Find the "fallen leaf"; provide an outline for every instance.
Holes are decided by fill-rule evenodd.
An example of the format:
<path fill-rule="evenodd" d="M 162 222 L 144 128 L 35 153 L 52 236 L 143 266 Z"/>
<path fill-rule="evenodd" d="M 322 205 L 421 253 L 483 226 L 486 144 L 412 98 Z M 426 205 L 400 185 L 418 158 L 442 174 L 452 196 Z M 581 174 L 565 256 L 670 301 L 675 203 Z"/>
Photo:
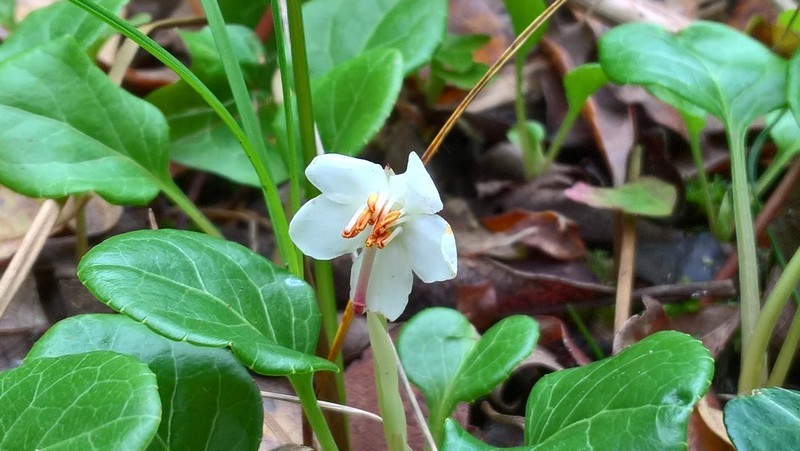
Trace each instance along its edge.
<path fill-rule="evenodd" d="M 540 337 L 537 346 L 545 347 L 559 357 L 559 362 L 569 367 L 586 365 L 593 361 L 576 345 L 563 321 L 559 318 L 554 316 L 536 316 L 535 318 L 539 324 L 540 330 Z"/>
<path fill-rule="evenodd" d="M 519 238 L 520 242 L 531 248 L 539 250 L 551 257 L 561 260 L 572 260 L 584 257 L 586 249 L 575 222 L 554 211 L 535 212 L 516 209 L 500 215 L 482 218 L 483 223 L 491 232 L 502 233 Z"/>

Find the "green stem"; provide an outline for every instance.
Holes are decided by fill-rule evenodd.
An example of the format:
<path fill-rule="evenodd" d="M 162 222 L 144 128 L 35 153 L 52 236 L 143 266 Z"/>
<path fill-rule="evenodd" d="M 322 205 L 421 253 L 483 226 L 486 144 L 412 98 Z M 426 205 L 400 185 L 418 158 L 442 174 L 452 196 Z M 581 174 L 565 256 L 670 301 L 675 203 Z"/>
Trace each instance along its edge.
<path fill-rule="evenodd" d="M 719 239 L 725 239 L 724 232 L 719 226 L 715 207 L 712 199 L 710 185 L 707 174 L 705 170 L 700 142 L 700 130 L 695 130 L 690 128 L 688 120 L 683 119 L 689 129 L 689 144 L 693 160 L 697 170 L 698 178 L 703 197 L 703 204 L 711 232 Z"/>
<path fill-rule="evenodd" d="M 217 228 L 197 207 L 174 182 L 171 178 L 166 177 L 158 180 L 161 189 L 164 194 L 194 222 L 197 227 L 205 233 L 212 236 L 219 237 L 223 236 Z"/>
<path fill-rule="evenodd" d="M 752 216 L 750 191 L 747 177 L 744 142 L 744 133 L 732 133 L 728 131 L 728 139 L 730 147 L 734 220 L 739 267 L 739 285 L 740 307 L 742 338 L 742 374 L 751 375 L 749 367 L 744 366 L 747 349 L 753 336 L 760 309 L 760 301 L 756 247 Z M 740 381 L 740 391 L 744 387 Z"/>
<path fill-rule="evenodd" d="M 750 341 L 744 346 L 739 386 L 739 393 L 748 393 L 753 389 L 762 385 L 760 379 L 762 372 L 768 343 L 783 307 L 788 300 L 800 278 L 800 250 L 798 250 L 791 259 L 770 293 L 766 301 L 756 324 Z"/>
<path fill-rule="evenodd" d="M 385 316 L 372 312 L 367 312 L 367 322 L 375 369 L 376 387 L 378 392 L 379 406 L 382 418 L 385 437 L 390 451 L 405 451 L 407 444 L 405 411 L 399 391 L 397 365 L 392 344 L 387 333 Z"/>
<path fill-rule="evenodd" d="M 526 102 L 525 102 L 523 81 L 524 55 L 517 54 L 515 58 L 515 109 L 517 125 L 523 158 L 525 179 L 530 180 L 543 171 L 542 165 L 543 159 L 541 153 L 541 149 L 534 149 L 531 140 L 527 127 Z M 538 156 L 535 151 L 538 150 Z"/>
<path fill-rule="evenodd" d="M 578 118 L 581 112 L 581 107 L 568 110 L 546 152 L 545 153 L 545 164 L 547 168 L 556 160 L 559 154 L 568 133 L 574 123 Z"/>
<path fill-rule="evenodd" d="M 767 386 L 782 386 L 784 383 L 795 357 L 797 349 L 800 344 L 800 307 L 798 307 L 789 329 L 768 379 Z"/>
<path fill-rule="evenodd" d="M 790 369 L 795 357 L 797 349 L 800 344 L 800 293 L 795 286 L 791 295 L 795 302 L 796 310 L 795 314 L 768 379 L 767 386 L 782 386 Z M 787 266 L 787 262 L 780 251 L 777 244 L 777 239 L 768 227 L 767 231 L 776 261 L 784 272 Z"/>
<path fill-rule="evenodd" d="M 338 326 L 338 319 L 336 301 L 333 282 L 333 271 L 331 261 L 322 261 L 314 260 L 314 273 L 316 285 L 317 298 L 321 313 L 323 328 L 326 340 L 329 346 L 333 344 Z M 346 396 L 342 355 L 340 351 L 335 358 L 335 362 L 342 371 L 333 374 L 336 390 L 338 394 L 338 398 L 337 402 L 341 404 L 346 404 Z M 347 417 L 343 417 L 345 422 L 344 427 L 345 431 L 343 435 L 347 438 Z"/>
<path fill-rule="evenodd" d="M 567 304 L 566 306 L 568 314 L 585 340 L 596 360 L 601 360 L 605 358 L 605 356 L 602 350 L 599 346 L 586 326 L 584 322 L 576 310 L 571 304 Z"/>
<path fill-rule="evenodd" d="M 300 208 L 302 193 L 302 180 L 304 180 L 303 167 L 303 159 L 298 157 L 303 154 L 297 145 L 297 138 L 299 134 L 296 118 L 298 117 L 295 92 L 294 65 L 291 46 L 291 35 L 287 21 L 288 9 L 285 0 L 271 0 L 271 6 L 273 13 L 273 18 L 282 90 L 283 102 L 283 112 L 286 124 L 287 152 L 285 156 L 290 176 L 290 211 L 295 212 Z"/>
<path fill-rule="evenodd" d="M 306 51 L 303 21 L 300 0 L 288 0 L 288 20 L 290 35 L 292 60 L 293 64 L 294 86 L 296 91 L 301 145 L 305 164 L 308 165 L 317 153 L 316 148 L 312 99 L 310 79 Z"/>
<path fill-rule="evenodd" d="M 287 376 L 300 400 L 304 412 L 323 450 L 339 450 L 335 442 L 317 402 L 313 387 L 313 373 L 305 373 Z"/>
<path fill-rule="evenodd" d="M 258 174 L 274 230 L 274 234 L 282 257 L 293 274 L 302 277 L 303 273 L 302 262 L 299 252 L 289 237 L 288 224 L 278 190 L 266 165 L 267 157 L 267 151 L 261 131 L 241 69 L 236 59 L 218 2 L 214 0 L 201 0 L 209 25 L 222 61 L 225 71 L 246 136 L 246 140 L 253 150 L 248 155 Z"/>

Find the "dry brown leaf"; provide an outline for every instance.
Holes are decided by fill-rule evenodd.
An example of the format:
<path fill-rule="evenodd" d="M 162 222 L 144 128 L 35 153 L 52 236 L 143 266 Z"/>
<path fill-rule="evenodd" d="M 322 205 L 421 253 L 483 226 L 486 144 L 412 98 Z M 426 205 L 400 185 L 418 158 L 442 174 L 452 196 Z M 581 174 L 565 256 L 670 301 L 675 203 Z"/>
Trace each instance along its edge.
<path fill-rule="evenodd" d="M 482 222 L 492 232 L 503 232 L 507 235 L 518 238 L 519 242 L 559 260 L 573 260 L 583 257 L 586 252 L 585 245 L 579 235 L 577 224 L 564 216 L 554 211 L 535 212 L 516 209 L 507 213 L 483 218 Z"/>
<path fill-rule="evenodd" d="M 540 328 L 540 337 L 537 346 L 545 347 L 559 357 L 559 361 L 566 366 L 570 367 L 578 365 L 580 366 L 588 364 L 592 361 L 574 342 L 564 322 L 559 318 L 552 316 L 537 316 L 536 319 Z"/>
<path fill-rule="evenodd" d="M 615 335 L 613 342 L 612 351 L 615 354 L 646 337 L 656 332 L 671 328 L 671 320 L 666 314 L 661 303 L 650 297 L 646 296 L 642 298 L 645 305 L 644 312 L 629 318 Z"/>

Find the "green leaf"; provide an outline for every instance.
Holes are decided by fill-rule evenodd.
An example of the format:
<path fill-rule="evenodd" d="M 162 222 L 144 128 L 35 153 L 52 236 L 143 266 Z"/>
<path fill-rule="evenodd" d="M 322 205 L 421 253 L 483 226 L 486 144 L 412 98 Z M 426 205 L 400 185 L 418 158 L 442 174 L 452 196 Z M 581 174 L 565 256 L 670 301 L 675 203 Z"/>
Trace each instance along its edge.
<path fill-rule="evenodd" d="M 489 42 L 490 37 L 486 35 L 458 35 L 446 34 L 445 38 L 432 57 L 431 66 L 431 73 L 454 86 L 464 89 L 468 89 L 475 85 L 488 69 L 487 65 L 473 61 L 473 53 Z"/>
<path fill-rule="evenodd" d="M 390 113 L 399 94 L 403 79 L 402 60 L 399 51 L 388 49 L 380 49 L 366 53 L 344 63 L 314 81 L 312 85 L 315 118 L 324 147 L 329 151 L 350 155 L 358 154 L 380 128 Z"/>
<path fill-rule="evenodd" d="M 578 182 L 570 188 L 564 191 L 564 195 L 570 199 L 597 208 L 616 209 L 630 214 L 655 217 L 669 216 L 672 212 L 677 198 L 676 190 L 674 186 L 655 177 L 643 176 L 637 180 L 614 188 L 604 188 L 592 186 L 582 182 Z"/>
<path fill-rule="evenodd" d="M 179 81 L 174 84 L 155 91 L 147 98 L 165 114 L 170 127 L 170 157 L 181 164 L 220 175 L 236 182 L 253 186 L 261 186 L 257 175 L 241 145 L 213 109 L 185 81 Z M 257 106 L 263 132 L 269 132 L 276 108 L 270 97 L 270 84 L 273 60 L 265 51 L 252 30 L 242 26 L 233 25 L 227 27 L 236 58 L 242 68 L 253 102 Z M 210 29 L 206 26 L 199 32 L 180 32 L 192 58 L 192 70 L 229 109 L 233 115 L 237 116 L 232 94 Z M 268 133 L 264 133 L 267 150 L 268 166 L 275 182 L 280 183 L 288 178 L 286 169 L 275 144 L 271 142 Z"/>
<path fill-rule="evenodd" d="M 99 300 L 169 338 L 204 346 L 219 347 L 229 346 L 240 361 L 260 374 L 283 375 L 323 370 L 335 370 L 335 365 L 312 355 L 319 333 L 320 319 L 313 291 L 306 283 L 244 247 L 235 243 L 192 232 L 173 230 L 135 231 L 115 236 L 98 245 L 85 255 L 78 267 L 78 277 Z"/>
<path fill-rule="evenodd" d="M 708 389 L 715 364 L 708 351 L 699 341 L 687 335 L 672 331 L 663 331 L 650 336 L 612 357 L 582 367 L 564 370 L 546 375 L 534 387 L 530 394 L 526 408 L 525 444 L 534 449 L 686 449 L 687 425 L 693 406 Z"/>
<path fill-rule="evenodd" d="M 144 449 L 155 435 L 160 419 L 160 406 L 155 377 L 146 365 L 129 356 L 103 351 L 52 358 L 27 359 L 21 367 L 0 373 L 0 449 L 32 450 L 37 449 L 60 450 L 82 450 L 102 449 L 113 450 Z"/>
<path fill-rule="evenodd" d="M 403 71 L 406 75 L 429 62 L 436 48 L 444 37 L 447 2 L 443 0 L 384 0 L 373 2 L 365 2 L 358 0 L 313 0 L 303 4 L 303 13 L 310 75 L 314 78 L 324 74 L 340 64 L 374 49 L 397 49 L 402 53 Z"/>
<path fill-rule="evenodd" d="M 519 36 L 546 8 L 547 4 L 542 0 L 503 0 L 505 6 L 511 20 L 515 35 Z M 549 22 L 545 22 L 526 40 L 522 47 L 518 50 L 517 54 L 522 58 L 539 42 L 548 29 Z"/>
<path fill-rule="evenodd" d="M 17 26 L 15 30 L 0 46 L 0 62 L 18 53 L 47 43 L 64 36 L 72 36 L 83 51 L 97 46 L 99 39 L 110 29 L 103 22 L 74 5 L 66 1 L 60 1 L 44 8 L 38 9 L 32 12 Z M 112 11 L 118 13 L 129 0 L 96 0 L 97 3 Z"/>
<path fill-rule="evenodd" d="M 26 359 L 59 356 L 106 350 L 128 355 L 146 363 L 156 375 L 163 413 L 157 435 L 151 444 L 149 449 L 210 449 L 249 450 L 258 448 L 262 431 L 263 408 L 259 391 L 250 375 L 227 350 L 195 346 L 188 343 L 169 340 L 153 332 L 143 325 L 121 315 L 96 314 L 72 317 L 61 321 L 52 327 L 32 348 Z"/>
<path fill-rule="evenodd" d="M 143 204 L 155 197 L 164 181 L 170 180 L 167 168 L 167 126 L 162 114 L 150 104 L 131 95 L 113 84 L 70 38 L 66 37 L 0 62 L 0 78 L 3 82 L 0 100 L 0 183 L 31 197 L 57 197 L 94 191 L 110 202 L 118 204 Z"/>
<path fill-rule="evenodd" d="M 430 411 L 429 423 L 435 439 L 440 441 L 444 419 L 452 412 L 458 402 L 469 402 L 488 392 L 507 377 L 516 365 L 533 351 L 539 332 L 537 323 L 527 316 L 512 316 L 504 319 L 493 326 L 481 338 L 466 318 L 455 310 L 442 308 L 431 308 L 418 313 L 402 328 L 397 345 L 401 361 L 409 379 L 423 392 Z"/>
<path fill-rule="evenodd" d="M 724 421 L 728 434 L 737 450 L 743 451 L 752 450 L 779 449 L 800 449 L 800 392 L 775 387 L 755 390 L 752 395 L 736 397 L 727 403 L 724 410 Z"/>
<path fill-rule="evenodd" d="M 696 22 L 675 35 L 656 25 L 640 23 L 632 23 L 614 28 L 602 36 L 599 42 L 599 60 L 606 74 L 614 83 L 659 86 L 718 117 L 735 133 L 742 131 L 754 120 L 785 104 L 786 62 L 753 39 L 725 25 L 707 22 Z"/>
<path fill-rule="evenodd" d="M 600 65 L 596 63 L 589 63 L 576 67 L 566 74 L 563 82 L 568 103 L 568 110 L 567 117 L 573 116 L 577 117 L 587 99 L 608 82 L 608 78 Z"/>

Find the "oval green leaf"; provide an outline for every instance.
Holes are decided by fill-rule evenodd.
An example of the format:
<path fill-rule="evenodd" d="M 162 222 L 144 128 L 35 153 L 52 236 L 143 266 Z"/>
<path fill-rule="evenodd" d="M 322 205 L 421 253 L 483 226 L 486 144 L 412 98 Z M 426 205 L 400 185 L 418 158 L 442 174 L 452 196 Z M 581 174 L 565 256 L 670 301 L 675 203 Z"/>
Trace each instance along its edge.
<path fill-rule="evenodd" d="M 155 435 L 160 419 L 160 404 L 155 376 L 146 365 L 129 356 L 103 351 L 52 358 L 27 359 L 21 367 L 0 374 L 0 449 L 31 450 L 35 449 L 62 450 L 100 449 L 115 450 L 145 449 Z"/>
<path fill-rule="evenodd" d="M 167 169 L 167 125 L 162 114 L 153 106 L 114 85 L 70 37 L 66 37 L 0 62 L 0 78 L 3 82 L 0 100 L 0 183 L 31 197 L 60 197 L 94 191 L 113 204 L 144 204 L 156 196 L 165 180 L 171 183 Z"/>
<path fill-rule="evenodd" d="M 313 290 L 302 280 L 297 278 L 241 245 L 198 233 L 163 229 L 128 233 L 110 238 L 88 252 L 78 266 L 78 277 L 99 300 L 167 337 L 204 346 L 219 347 L 229 346 L 240 361 L 260 374 L 281 375 L 336 369 L 334 364 L 312 355 L 319 332 L 320 318 Z"/>
<path fill-rule="evenodd" d="M 169 340 L 124 315 L 94 314 L 73 317 L 60 321 L 38 340 L 26 358 L 54 357 L 103 350 L 129 355 L 148 365 L 156 376 L 162 408 L 162 419 L 156 436 L 149 446 L 150 450 L 195 449 L 251 450 L 257 448 L 262 434 L 263 407 L 259 391 L 250 375 L 228 350 L 195 346 L 188 343 Z"/>
<path fill-rule="evenodd" d="M 358 154 L 380 128 L 390 113 L 399 94 L 403 78 L 401 54 L 397 51 L 390 49 L 379 49 L 359 56 L 339 66 L 313 82 L 312 87 L 315 114 L 315 118 L 324 147 L 332 152 L 353 155 Z"/>
<path fill-rule="evenodd" d="M 488 392 L 509 375 L 515 366 L 532 352 L 538 337 L 538 325 L 533 319 L 523 316 L 511 316 L 497 323 L 481 338 L 466 318 L 455 310 L 443 308 L 431 308 L 418 313 L 403 327 L 397 342 L 399 356 L 409 379 L 423 392 L 430 411 L 429 423 L 435 439 L 440 440 L 444 420 L 452 411 L 458 402 L 469 402 Z"/>
<path fill-rule="evenodd" d="M 525 444 L 536 449 L 658 449 L 686 449 L 688 419 L 694 405 L 707 390 L 714 370 L 714 363 L 707 349 L 696 339 L 678 332 L 664 331 L 650 336 L 624 350 L 617 355 L 582 367 L 559 371 L 545 376 L 533 387 L 526 408 Z"/>
<path fill-rule="evenodd" d="M 320 76 L 347 61 L 374 49 L 398 49 L 402 55 L 403 73 L 407 74 L 429 62 L 435 50 L 444 37 L 447 2 L 443 0 L 386 0 L 378 2 L 365 2 L 358 0 L 314 0 L 303 4 L 303 17 L 305 24 L 305 36 L 308 49 L 309 71 L 313 79 Z"/>
<path fill-rule="evenodd" d="M 597 208 L 614 209 L 630 214 L 654 217 L 670 216 L 677 199 L 677 192 L 673 185 L 653 177 L 643 176 L 637 180 L 614 188 L 604 188 L 592 186 L 582 182 L 578 182 L 573 186 L 564 191 L 564 195 L 571 200 Z"/>
<path fill-rule="evenodd" d="M 728 434 L 736 448 L 741 451 L 775 449 L 800 449 L 800 392 L 776 387 L 755 390 L 752 395 L 736 397 L 727 403 L 724 410 L 724 421 Z"/>
<path fill-rule="evenodd" d="M 655 85 L 666 89 L 718 117 L 735 133 L 741 132 L 754 120 L 786 103 L 786 62 L 753 39 L 725 25 L 708 22 L 696 22 L 677 34 L 672 34 L 656 24 L 632 23 L 616 27 L 603 35 L 599 42 L 599 60 L 605 72 L 611 80 L 618 84 Z"/>
<path fill-rule="evenodd" d="M 81 49 L 86 50 L 96 46 L 102 35 L 110 30 L 108 26 L 99 19 L 67 1 L 61 1 L 46 7 L 32 11 L 0 46 L 0 62 L 18 53 L 47 43 L 64 36 L 70 36 L 74 38 Z M 118 13 L 129 0 L 96 0 L 97 3 L 109 10 Z"/>

